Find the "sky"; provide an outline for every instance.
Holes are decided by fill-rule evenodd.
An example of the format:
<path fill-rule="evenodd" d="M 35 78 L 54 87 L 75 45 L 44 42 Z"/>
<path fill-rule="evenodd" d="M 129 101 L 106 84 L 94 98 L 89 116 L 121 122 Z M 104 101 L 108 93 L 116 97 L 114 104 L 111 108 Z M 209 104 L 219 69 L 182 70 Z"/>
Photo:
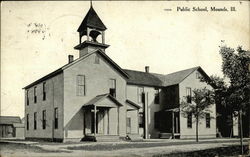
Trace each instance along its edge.
<path fill-rule="evenodd" d="M 248 1 L 169 1 L 93 1 L 93 7 L 108 29 L 105 31 L 105 40 L 110 46 L 106 51 L 107 55 L 123 68 L 144 71 L 144 66 L 150 66 L 150 72 L 165 74 L 197 66 L 201 66 L 208 75 L 215 75 L 222 76 L 221 67 L 221 58 L 219 52 L 219 46 L 225 45 L 235 48 L 240 45 L 244 49 L 249 50 L 250 44 L 249 32 L 250 6 Z M 24 91 L 22 88 L 45 75 L 53 71 L 67 63 L 69 54 L 74 55 L 75 59 L 79 57 L 78 51 L 72 48 L 78 44 L 79 40 L 77 30 L 88 10 L 90 6 L 90 2 L 86 1 L 28 1 L 24 2 L 18 1 L 5 1 L 1 3 L 1 115 L 10 116 L 24 116 Z M 216 7 L 225 8 L 235 7 L 237 11 L 219 12 L 207 12 L 177 11 L 177 7 L 209 7 Z M 168 9 L 172 9 L 172 11 L 165 11 Z"/>

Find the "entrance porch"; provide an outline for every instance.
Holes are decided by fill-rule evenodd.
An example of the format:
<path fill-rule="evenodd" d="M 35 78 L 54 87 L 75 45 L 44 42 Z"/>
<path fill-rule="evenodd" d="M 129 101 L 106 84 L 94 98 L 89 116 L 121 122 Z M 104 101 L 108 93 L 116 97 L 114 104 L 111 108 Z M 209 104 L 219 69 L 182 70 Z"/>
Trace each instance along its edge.
<path fill-rule="evenodd" d="M 97 96 L 84 105 L 83 108 L 84 125 L 83 128 L 84 136 L 85 136 L 83 140 L 100 141 L 115 141 L 119 140 L 119 126 L 120 128 L 119 119 L 119 108 L 121 105 L 116 99 L 108 94 L 104 94 L 106 95 L 101 95 Z"/>
<path fill-rule="evenodd" d="M 173 108 L 175 109 L 170 109 L 162 111 L 156 113 L 156 118 L 155 116 L 158 125 L 157 126 L 160 132 L 159 137 L 160 138 L 170 138 L 174 139 L 176 138 L 180 138 L 180 113 L 179 108 Z"/>

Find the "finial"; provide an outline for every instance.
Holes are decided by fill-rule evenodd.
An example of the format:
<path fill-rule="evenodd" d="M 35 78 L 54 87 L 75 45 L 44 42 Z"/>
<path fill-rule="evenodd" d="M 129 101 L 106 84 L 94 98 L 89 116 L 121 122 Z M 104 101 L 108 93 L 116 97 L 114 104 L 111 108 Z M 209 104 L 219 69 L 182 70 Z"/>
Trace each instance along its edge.
<path fill-rule="evenodd" d="M 90 7 L 92 7 L 92 0 L 90 0 Z"/>

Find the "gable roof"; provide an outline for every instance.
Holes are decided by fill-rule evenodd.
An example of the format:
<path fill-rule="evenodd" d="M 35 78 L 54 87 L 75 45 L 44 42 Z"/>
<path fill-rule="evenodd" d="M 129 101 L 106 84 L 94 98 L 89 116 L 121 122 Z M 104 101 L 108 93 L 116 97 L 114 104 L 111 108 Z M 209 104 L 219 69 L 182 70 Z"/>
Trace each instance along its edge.
<path fill-rule="evenodd" d="M 109 94 L 101 94 L 103 95 L 98 95 L 92 99 L 88 102 L 83 105 L 83 106 L 96 105 L 96 103 L 97 103 L 105 99 L 106 98 L 108 98 L 112 101 L 118 106 L 123 106 L 118 100 Z"/>
<path fill-rule="evenodd" d="M 165 75 L 162 74 L 150 73 L 139 71 L 130 70 L 124 69 L 125 72 L 130 76 L 128 80 L 127 78 L 127 83 L 133 85 L 140 85 L 158 87 L 164 87 L 174 85 L 176 85 L 180 83 L 187 77 L 192 73 L 197 70 L 207 79 L 211 79 L 210 78 L 204 71 L 200 66 L 196 66 L 198 67 L 195 67 L 179 71 Z"/>
<path fill-rule="evenodd" d="M 184 79 L 196 70 L 200 68 L 201 67 L 196 67 L 192 68 L 183 70 L 168 74 L 164 76 L 164 80 L 163 85 L 165 86 L 169 86 L 181 83 Z"/>
<path fill-rule="evenodd" d="M 28 85 L 23 88 L 24 89 L 26 89 L 40 83 L 41 82 L 53 77 L 63 72 L 63 70 L 69 67 L 82 60 L 86 58 L 94 53 L 97 53 L 107 60 L 108 62 L 109 63 L 122 75 L 126 78 L 128 78 L 129 77 L 127 73 L 119 66 L 109 57 L 102 51 L 102 50 L 99 49 L 95 50 L 84 56 L 78 58 L 72 62 L 67 64 L 66 64 L 60 68 L 50 73 L 39 79 Z"/>
<path fill-rule="evenodd" d="M 175 85 L 180 83 L 187 77 L 195 71 L 197 70 L 198 71 L 202 74 L 204 78 L 210 81 L 211 79 L 200 66 L 196 66 L 198 67 L 192 67 L 194 68 L 187 69 L 180 71 L 172 73 L 165 75 L 164 83 L 163 84 L 164 86 L 168 86 Z"/>
<path fill-rule="evenodd" d="M 21 121 L 20 117 L 14 116 L 0 116 L 0 124 L 10 124 L 17 123 L 21 123 Z"/>
<path fill-rule="evenodd" d="M 101 20 L 94 9 L 93 8 L 92 6 L 91 6 L 88 12 L 82 22 L 77 31 L 80 32 L 84 32 L 82 31 L 86 30 L 86 27 L 90 27 L 97 28 L 101 30 L 105 30 L 107 29 L 106 27 Z"/>
<path fill-rule="evenodd" d="M 124 70 L 129 76 L 128 80 L 127 78 L 127 83 L 129 84 L 136 85 L 153 86 L 159 87 L 162 86 L 162 82 L 159 75 L 161 74 L 148 73 L 139 71 L 124 69 Z"/>

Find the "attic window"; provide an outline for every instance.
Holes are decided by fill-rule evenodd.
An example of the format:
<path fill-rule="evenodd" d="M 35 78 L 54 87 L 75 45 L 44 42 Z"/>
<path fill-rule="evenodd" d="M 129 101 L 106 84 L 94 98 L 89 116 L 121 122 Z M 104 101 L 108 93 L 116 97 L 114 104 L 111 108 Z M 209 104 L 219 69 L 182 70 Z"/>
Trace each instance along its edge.
<path fill-rule="evenodd" d="M 200 79 L 201 78 L 201 74 L 198 72 L 196 72 L 196 79 Z"/>
<path fill-rule="evenodd" d="M 95 61 L 94 62 L 95 64 L 99 64 L 100 63 L 100 59 L 98 55 L 95 56 Z"/>

